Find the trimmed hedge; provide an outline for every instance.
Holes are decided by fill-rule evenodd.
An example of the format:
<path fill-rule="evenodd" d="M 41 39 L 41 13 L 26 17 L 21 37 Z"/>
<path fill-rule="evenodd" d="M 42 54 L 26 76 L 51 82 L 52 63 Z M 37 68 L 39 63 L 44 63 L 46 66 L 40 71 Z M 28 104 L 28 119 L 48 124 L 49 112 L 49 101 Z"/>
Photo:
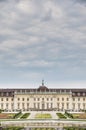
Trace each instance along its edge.
<path fill-rule="evenodd" d="M 30 113 L 26 113 L 22 115 L 21 118 L 22 119 L 29 118 L 27 117 L 31 114 Z"/>
<path fill-rule="evenodd" d="M 13 118 L 16 119 L 14 118 L 19 118 L 20 117 L 22 113 L 20 111 L 19 113 L 15 114 Z"/>
<path fill-rule="evenodd" d="M 65 115 L 70 118 L 73 118 L 73 115 L 72 114 L 65 111 Z"/>
<path fill-rule="evenodd" d="M 64 115 L 61 113 L 56 113 L 59 118 L 61 118 L 66 119 L 65 115 Z"/>
<path fill-rule="evenodd" d="M 55 128 L 33 128 L 30 130 L 55 130 Z"/>
<path fill-rule="evenodd" d="M 0 109 L 0 113 L 1 113 L 5 110 Z"/>

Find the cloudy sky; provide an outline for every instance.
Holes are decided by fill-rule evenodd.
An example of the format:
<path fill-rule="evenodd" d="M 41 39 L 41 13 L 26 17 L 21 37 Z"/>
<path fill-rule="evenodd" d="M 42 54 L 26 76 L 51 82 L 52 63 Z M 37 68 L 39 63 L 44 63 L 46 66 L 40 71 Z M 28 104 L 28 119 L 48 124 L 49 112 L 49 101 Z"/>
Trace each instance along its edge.
<path fill-rule="evenodd" d="M 70 88 L 71 86 L 76 87 L 86 87 L 86 0 L 0 0 L 0 87 L 19 87 L 23 86 L 28 87 L 37 87 L 41 84 L 41 80 L 45 78 L 45 84 L 49 87 L 57 87 L 65 86 Z"/>

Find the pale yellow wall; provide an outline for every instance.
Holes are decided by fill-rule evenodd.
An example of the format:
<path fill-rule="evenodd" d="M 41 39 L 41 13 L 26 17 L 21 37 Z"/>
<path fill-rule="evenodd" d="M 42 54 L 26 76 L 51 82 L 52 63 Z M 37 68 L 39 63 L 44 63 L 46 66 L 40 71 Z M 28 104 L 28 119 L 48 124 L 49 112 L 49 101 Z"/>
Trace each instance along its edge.
<path fill-rule="evenodd" d="M 44 109 L 48 109 L 51 108 L 51 104 L 53 109 L 54 108 L 58 110 L 62 110 L 62 109 L 64 110 L 71 109 L 69 110 L 73 109 L 75 110 L 86 109 L 86 97 L 71 97 L 73 96 L 69 94 L 34 94 L 36 95 L 30 94 L 15 94 L 14 97 L 4 97 L 0 97 L 0 109 L 2 109 L 1 104 L 3 104 L 3 109 L 7 109 L 7 106 L 6 106 L 8 103 L 8 110 L 11 111 L 14 109 L 17 110 L 19 109 L 24 110 L 24 109 L 26 110 L 30 110 L 34 108 L 34 104 L 36 105 L 35 107 L 41 109 L 42 109 L 42 104 L 44 104 Z M 19 107 L 18 109 L 18 104 L 20 104 Z M 75 98 L 75 101 L 72 99 Z M 3 102 L 1 99 L 3 98 Z M 8 102 L 6 99 L 8 98 Z M 22 100 L 24 97 L 24 101 Z M 19 98 L 20 100 L 17 99 Z M 85 100 L 82 99 L 84 98 Z M 29 99 L 28 101 L 26 100 Z M 44 97 L 44 101 L 43 99 Z M 59 97 L 59 101 L 58 99 Z M 80 100 L 78 99 L 80 98 Z M 62 100 L 63 99 L 65 100 Z"/>

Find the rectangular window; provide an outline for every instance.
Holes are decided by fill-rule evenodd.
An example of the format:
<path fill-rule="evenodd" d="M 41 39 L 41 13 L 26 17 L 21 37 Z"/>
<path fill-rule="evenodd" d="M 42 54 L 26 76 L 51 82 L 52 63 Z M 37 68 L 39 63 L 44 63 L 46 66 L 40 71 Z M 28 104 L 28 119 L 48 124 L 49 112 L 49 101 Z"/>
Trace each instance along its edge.
<path fill-rule="evenodd" d="M 22 98 L 22 101 L 24 101 L 24 98 Z"/>
<path fill-rule="evenodd" d="M 18 98 L 18 101 L 20 101 L 20 98 Z"/>
<path fill-rule="evenodd" d="M 29 109 L 29 103 L 27 103 L 27 109 Z"/>
<path fill-rule="evenodd" d="M 49 103 L 47 103 L 47 109 L 49 109 Z"/>
<path fill-rule="evenodd" d="M 58 102 L 57 105 L 57 109 L 59 109 L 60 104 Z"/>
<path fill-rule="evenodd" d="M 67 103 L 67 109 L 69 109 L 69 103 Z"/>
<path fill-rule="evenodd" d="M 14 108 L 14 104 L 12 102 L 11 105 L 12 111 Z"/>
<path fill-rule="evenodd" d="M 40 100 L 38 97 L 38 102 Z"/>
<path fill-rule="evenodd" d="M 83 103 L 83 108 L 85 111 L 85 103 Z"/>
<path fill-rule="evenodd" d="M 10 100 L 13 101 L 13 98 Z"/>
<path fill-rule="evenodd" d="M 29 101 L 29 98 L 27 98 L 27 101 Z"/>
<path fill-rule="evenodd" d="M 85 98 L 83 98 L 83 101 L 85 101 Z"/>
<path fill-rule="evenodd" d="M 20 103 L 18 103 L 18 109 L 20 109 Z"/>
<path fill-rule="evenodd" d="M 78 101 L 80 101 L 80 98 L 78 98 Z"/>
<path fill-rule="evenodd" d="M 3 101 L 3 98 L 1 98 L 1 101 Z"/>
<path fill-rule="evenodd" d="M 22 103 L 22 109 L 25 109 L 25 105 L 26 104 Z"/>
<path fill-rule="evenodd" d="M 49 101 L 49 98 L 47 98 L 47 101 Z"/>
<path fill-rule="evenodd" d="M 8 101 L 8 98 L 6 98 L 6 101 Z"/>
<path fill-rule="evenodd" d="M 64 107 L 64 103 L 60 104 L 63 106 L 61 107 L 63 111 Z"/>
<path fill-rule="evenodd" d="M 38 102 L 38 110 L 40 107 L 39 106 L 40 104 Z"/>
<path fill-rule="evenodd" d="M 75 109 L 75 103 L 71 104 L 73 105 L 73 109 Z"/>
<path fill-rule="evenodd" d="M 41 99 L 44 100 L 44 98 Z"/>
<path fill-rule="evenodd" d="M 29 106 L 29 103 L 27 103 L 27 106 Z"/>
<path fill-rule="evenodd" d="M 8 109 L 8 105 L 10 104 L 6 103 L 6 109 Z"/>
<path fill-rule="evenodd" d="M 53 108 L 53 104 L 51 102 L 51 108 Z"/>
<path fill-rule="evenodd" d="M 36 103 L 34 103 L 34 108 L 36 108 Z"/>
<path fill-rule="evenodd" d="M 51 98 L 51 102 L 53 99 L 54 98 Z"/>
<path fill-rule="evenodd" d="M 69 98 L 67 98 L 67 101 L 69 101 Z"/>
<path fill-rule="evenodd" d="M 78 109 L 80 109 L 80 103 L 78 103 Z"/>
<path fill-rule="evenodd" d="M 3 103 L 1 103 L 1 109 L 3 109 Z"/>
<path fill-rule="evenodd" d="M 59 101 L 59 98 L 57 98 L 57 101 Z"/>

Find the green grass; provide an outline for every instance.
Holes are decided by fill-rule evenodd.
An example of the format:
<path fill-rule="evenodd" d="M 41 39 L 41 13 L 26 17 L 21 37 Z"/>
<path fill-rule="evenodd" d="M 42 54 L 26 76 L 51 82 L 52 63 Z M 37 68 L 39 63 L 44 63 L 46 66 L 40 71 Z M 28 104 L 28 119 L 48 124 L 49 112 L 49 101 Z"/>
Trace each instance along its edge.
<path fill-rule="evenodd" d="M 56 113 L 58 117 L 62 119 L 66 119 L 65 115 L 61 113 Z"/>
<path fill-rule="evenodd" d="M 23 127 L 5 127 L 7 128 L 3 128 L 3 130 L 23 130 Z"/>
<path fill-rule="evenodd" d="M 37 119 L 48 119 L 52 118 L 51 114 L 36 114 L 35 117 Z"/>
<path fill-rule="evenodd" d="M 82 128 L 76 127 L 64 127 L 64 130 L 86 130 L 86 128 Z"/>
<path fill-rule="evenodd" d="M 25 119 L 28 118 L 29 114 L 30 116 L 30 113 L 26 113 L 22 115 L 21 118 L 21 119 Z"/>
<path fill-rule="evenodd" d="M 55 128 L 33 128 L 30 130 L 55 130 Z"/>

